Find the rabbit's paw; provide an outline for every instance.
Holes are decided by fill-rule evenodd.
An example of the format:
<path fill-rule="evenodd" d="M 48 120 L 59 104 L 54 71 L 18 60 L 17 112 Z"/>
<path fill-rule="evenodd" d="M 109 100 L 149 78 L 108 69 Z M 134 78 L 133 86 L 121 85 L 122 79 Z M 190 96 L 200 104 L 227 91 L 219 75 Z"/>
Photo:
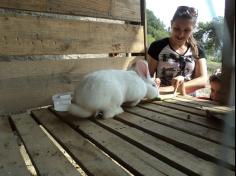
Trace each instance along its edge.
<path fill-rule="evenodd" d="M 105 119 L 112 118 L 117 115 L 122 113 L 125 111 L 120 107 L 115 107 L 117 108 L 112 108 L 111 110 L 111 108 L 104 111 L 103 114 L 103 118 Z"/>
<path fill-rule="evenodd" d="M 133 107 L 137 105 L 140 101 L 141 100 L 138 100 L 129 104 L 131 108 L 132 107 Z"/>

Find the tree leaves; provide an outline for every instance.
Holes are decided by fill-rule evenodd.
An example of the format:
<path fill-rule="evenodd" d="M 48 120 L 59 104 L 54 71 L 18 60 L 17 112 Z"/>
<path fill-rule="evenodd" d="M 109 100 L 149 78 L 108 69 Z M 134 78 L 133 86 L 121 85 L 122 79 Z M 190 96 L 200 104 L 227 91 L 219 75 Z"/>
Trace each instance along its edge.
<path fill-rule="evenodd" d="M 214 56 L 216 60 L 221 60 L 221 51 L 223 46 L 223 42 L 224 24 L 224 18 L 222 17 L 214 17 L 212 21 L 204 23 L 202 22 L 198 23 L 198 25 L 195 34 L 194 32 L 194 37 L 195 37 L 197 41 L 201 42 L 201 43 L 204 47 L 208 55 Z"/>
<path fill-rule="evenodd" d="M 163 22 L 155 16 L 153 12 L 147 9 L 146 14 L 147 12 L 147 26 L 148 38 L 148 42 L 149 44 L 156 40 L 160 40 L 161 39 L 169 36 L 169 34 L 167 30 L 166 31 L 165 26 Z"/>

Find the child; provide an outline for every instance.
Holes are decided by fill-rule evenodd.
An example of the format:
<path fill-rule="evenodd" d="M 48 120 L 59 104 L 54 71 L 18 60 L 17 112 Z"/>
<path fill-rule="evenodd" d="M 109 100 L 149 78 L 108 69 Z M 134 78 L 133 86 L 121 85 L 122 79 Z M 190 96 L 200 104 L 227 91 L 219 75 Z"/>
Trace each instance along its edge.
<path fill-rule="evenodd" d="M 219 102 L 221 97 L 221 78 L 222 80 L 221 76 L 222 78 L 221 70 L 219 69 L 212 75 L 211 75 L 209 79 L 211 88 L 210 99 L 210 100 Z"/>
<path fill-rule="evenodd" d="M 210 95 L 209 99 L 208 97 L 199 97 L 197 98 L 210 100 L 214 101 L 219 102 L 221 97 L 221 81 L 222 77 L 221 70 L 219 69 L 217 69 L 214 74 L 213 74 L 209 77 L 210 87 L 211 93 L 210 91 Z"/>

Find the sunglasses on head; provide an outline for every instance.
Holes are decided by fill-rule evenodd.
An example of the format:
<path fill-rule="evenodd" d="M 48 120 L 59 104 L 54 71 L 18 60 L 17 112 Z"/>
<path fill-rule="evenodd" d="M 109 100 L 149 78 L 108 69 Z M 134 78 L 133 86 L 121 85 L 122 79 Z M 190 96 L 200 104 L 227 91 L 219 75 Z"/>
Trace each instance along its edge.
<path fill-rule="evenodd" d="M 180 6 L 178 7 L 176 12 L 178 13 L 178 16 L 192 15 L 190 16 L 197 18 L 198 16 L 198 10 L 192 7 L 184 6 Z"/>

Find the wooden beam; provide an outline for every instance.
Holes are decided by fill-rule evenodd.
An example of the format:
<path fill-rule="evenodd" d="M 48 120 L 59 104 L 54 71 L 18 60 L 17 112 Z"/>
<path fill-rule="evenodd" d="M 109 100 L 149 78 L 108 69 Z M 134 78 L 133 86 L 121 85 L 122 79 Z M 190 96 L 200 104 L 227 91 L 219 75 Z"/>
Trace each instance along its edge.
<path fill-rule="evenodd" d="M 0 8 L 6 8 L 32 11 L 52 13 L 57 13 L 71 15 L 77 15 L 93 17 L 100 18 L 106 18 L 119 20 L 141 22 L 140 9 L 140 0 L 83 0 L 62 0 L 58 1 L 44 0 L 35 1 L 23 0 L 0 0 Z"/>
<path fill-rule="evenodd" d="M 147 40 L 147 24 L 146 9 L 146 0 L 141 0 L 141 23 L 144 27 L 144 45 L 145 57 L 146 61 L 148 57 L 148 51 L 147 53 L 148 48 L 147 50 L 148 45 Z"/>
<path fill-rule="evenodd" d="M 72 19 L 60 19 L 43 16 L 17 15 L 15 16 L 11 14 L 0 14 L 0 33 L 3 34 L 0 40 L 0 55 L 32 55 L 75 54 L 87 54 L 120 53 L 144 53 L 144 38 L 143 27 L 139 25 L 106 23 L 95 21 L 88 21 Z"/>
<path fill-rule="evenodd" d="M 221 103 L 224 104 L 231 105 L 235 105 L 235 54 L 235 0 L 226 0 L 225 3 L 225 25 L 224 40 L 222 64 L 222 71 L 223 75 L 222 82 L 222 92 Z"/>

